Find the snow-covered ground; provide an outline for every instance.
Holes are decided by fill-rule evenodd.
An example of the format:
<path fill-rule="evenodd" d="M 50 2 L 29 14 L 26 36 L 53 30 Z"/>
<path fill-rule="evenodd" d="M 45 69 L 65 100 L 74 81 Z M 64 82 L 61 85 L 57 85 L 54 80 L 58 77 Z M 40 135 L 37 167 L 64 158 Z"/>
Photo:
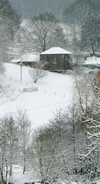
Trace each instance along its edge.
<path fill-rule="evenodd" d="M 89 57 L 84 61 L 83 65 L 92 66 L 96 66 L 100 67 L 100 57 L 94 57 L 96 56 L 92 57 Z"/>
<path fill-rule="evenodd" d="M 39 180 L 40 182 L 41 180 L 39 175 L 37 175 L 37 171 L 35 170 L 31 170 L 27 172 L 24 174 L 22 173 L 22 169 L 23 170 L 21 166 L 17 165 L 13 165 L 13 176 L 12 180 L 14 183 L 15 184 L 21 184 L 35 182 L 35 184 L 39 184 Z M 69 184 L 100 184 L 100 181 L 98 180 L 93 181 L 95 182 L 88 180 L 83 181 L 82 178 L 75 179 L 78 181 L 73 181 L 73 179 L 72 179 L 73 177 L 70 177 L 68 181 L 61 181 L 58 183 L 64 184 L 68 183 Z"/>
<path fill-rule="evenodd" d="M 53 118 L 53 113 L 59 108 L 64 108 L 69 106 L 72 104 L 74 87 L 74 78 L 70 75 L 66 75 L 48 72 L 46 77 L 40 80 L 35 84 L 33 82 L 29 74 L 29 67 L 22 67 L 22 82 L 20 82 L 20 66 L 19 66 L 15 64 L 7 63 L 5 64 L 6 70 L 6 74 L 3 78 L 1 82 L 2 87 L 3 85 L 3 91 L 5 88 L 5 93 L 1 93 L 3 92 L 1 90 L 0 103 L 0 117 L 1 117 L 8 114 L 15 115 L 18 109 L 22 111 L 26 110 L 30 119 L 32 123 L 32 127 L 35 128 L 48 124 L 49 119 Z M 32 92 L 26 92 L 22 93 L 22 89 L 26 87 L 27 88 L 34 87 L 38 87 L 38 91 Z"/>
<path fill-rule="evenodd" d="M 35 184 L 39 182 L 37 181 L 40 181 L 39 177 L 40 179 L 39 175 L 37 178 L 37 172 L 32 170 L 27 172 L 24 174 L 23 174 L 22 170 L 23 170 L 21 166 L 17 165 L 14 165 L 13 168 L 13 176 L 12 181 L 13 179 L 14 184 L 22 184 L 26 183 L 35 182 Z"/>

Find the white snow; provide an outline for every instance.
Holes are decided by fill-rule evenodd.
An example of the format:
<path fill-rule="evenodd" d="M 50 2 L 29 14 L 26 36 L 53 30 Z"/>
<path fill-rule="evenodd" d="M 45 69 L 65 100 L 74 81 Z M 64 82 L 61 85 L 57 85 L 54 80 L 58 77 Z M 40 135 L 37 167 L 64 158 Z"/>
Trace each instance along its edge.
<path fill-rule="evenodd" d="M 94 56 L 92 57 L 88 57 L 87 60 L 84 61 L 83 65 L 89 65 L 100 66 L 100 57 L 96 57 Z"/>
<path fill-rule="evenodd" d="M 20 82 L 20 66 L 14 64 L 8 63 L 10 64 L 5 63 L 6 71 L 6 77 L 3 79 L 2 84 L 4 86 L 12 86 L 8 88 L 7 89 L 5 101 L 3 100 L 2 102 L 2 96 L 0 99 L 0 117 L 11 114 L 15 115 L 18 109 L 21 109 L 22 111 L 26 110 L 32 123 L 32 127 L 35 128 L 48 124 L 49 120 L 49 119 L 53 118 L 54 112 L 59 108 L 63 108 L 67 107 L 71 105 L 73 100 L 73 87 L 74 89 L 73 77 L 70 75 L 64 75 L 55 73 L 47 72 L 47 76 L 39 81 L 35 84 L 32 81 L 29 74 L 29 67 L 22 67 L 22 82 Z M 38 91 L 34 92 L 26 92 L 22 93 L 22 89 L 25 87 L 29 88 L 32 87 L 38 87 Z M 14 89 L 12 90 L 10 92 L 10 89 Z M 8 99 L 7 97 L 8 94 Z"/>
<path fill-rule="evenodd" d="M 59 47 L 53 47 L 41 53 L 41 55 L 50 54 L 72 54 L 72 53 L 66 50 Z"/>
<path fill-rule="evenodd" d="M 35 184 L 37 180 L 38 182 L 40 179 L 40 177 L 37 173 L 37 171 L 31 169 L 31 171 L 29 171 L 24 174 L 23 175 L 23 170 L 22 166 L 17 165 L 13 165 L 13 182 L 16 184 L 23 184 L 27 182 L 29 183 L 35 181 Z"/>

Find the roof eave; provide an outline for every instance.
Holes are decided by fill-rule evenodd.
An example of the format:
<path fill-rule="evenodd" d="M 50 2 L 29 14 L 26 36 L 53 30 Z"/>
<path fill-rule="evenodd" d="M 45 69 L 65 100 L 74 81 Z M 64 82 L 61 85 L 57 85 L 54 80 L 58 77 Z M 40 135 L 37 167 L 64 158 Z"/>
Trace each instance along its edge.
<path fill-rule="evenodd" d="M 72 55 L 72 53 L 40 53 L 40 55 Z"/>

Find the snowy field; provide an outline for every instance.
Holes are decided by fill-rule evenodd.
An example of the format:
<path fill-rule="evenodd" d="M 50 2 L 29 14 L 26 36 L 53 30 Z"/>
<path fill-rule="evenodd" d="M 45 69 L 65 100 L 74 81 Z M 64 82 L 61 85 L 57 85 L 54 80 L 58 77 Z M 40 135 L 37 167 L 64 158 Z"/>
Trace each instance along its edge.
<path fill-rule="evenodd" d="M 54 112 L 56 112 L 56 110 L 60 108 L 64 108 L 69 106 L 72 104 L 74 87 L 74 79 L 71 75 L 67 74 L 66 75 L 48 72 L 47 71 L 47 76 L 42 79 L 40 79 L 37 83 L 33 83 L 33 82 L 29 74 L 29 67 L 22 67 L 22 82 L 20 82 L 20 66 L 16 65 L 17 64 L 5 63 L 6 73 L 4 77 L 2 78 L 1 83 L 3 89 L 1 90 L 0 103 L 0 117 L 11 114 L 15 115 L 18 109 L 22 111 L 26 110 L 29 117 L 32 123 L 32 125 L 33 129 L 39 127 L 43 125 L 47 125 L 50 119 L 53 118 Z M 32 87 L 37 87 L 39 91 L 29 92 L 22 92 L 24 87 L 25 88 L 29 88 Z"/>

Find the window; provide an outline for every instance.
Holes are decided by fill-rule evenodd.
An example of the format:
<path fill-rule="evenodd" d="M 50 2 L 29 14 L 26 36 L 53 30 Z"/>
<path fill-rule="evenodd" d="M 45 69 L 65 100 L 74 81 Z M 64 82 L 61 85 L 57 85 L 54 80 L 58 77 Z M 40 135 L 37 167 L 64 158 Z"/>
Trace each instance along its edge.
<path fill-rule="evenodd" d="M 56 64 L 56 56 L 53 56 L 53 64 Z"/>
<path fill-rule="evenodd" d="M 49 64 L 50 59 L 49 56 L 46 56 L 46 60 Z"/>

